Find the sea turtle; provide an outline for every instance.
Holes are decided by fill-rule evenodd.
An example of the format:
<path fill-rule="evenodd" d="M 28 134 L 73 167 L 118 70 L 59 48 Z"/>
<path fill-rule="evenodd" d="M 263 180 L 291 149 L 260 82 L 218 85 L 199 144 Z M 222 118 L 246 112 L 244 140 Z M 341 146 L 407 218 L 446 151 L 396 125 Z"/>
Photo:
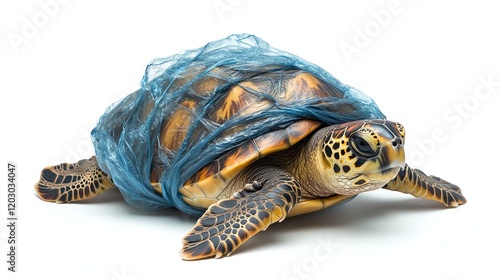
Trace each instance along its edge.
<path fill-rule="evenodd" d="M 228 255 L 255 234 L 288 217 L 313 212 L 349 201 L 360 193 L 382 188 L 440 202 L 446 206 L 456 207 L 466 202 L 459 187 L 437 177 L 428 175 L 406 165 L 404 152 L 405 130 L 401 124 L 387 120 L 371 100 L 358 91 L 339 82 L 324 70 L 295 56 L 273 48 L 255 36 L 240 34 L 210 43 L 204 47 L 151 63 L 148 67 L 140 89 L 108 109 L 92 132 L 97 155 L 73 164 L 64 163 L 43 169 L 35 189 L 42 200 L 63 203 L 92 198 L 116 185 L 129 203 L 143 209 L 173 207 L 190 214 L 201 215 L 192 230 L 185 236 L 181 253 L 183 259 L 189 260 Z"/>

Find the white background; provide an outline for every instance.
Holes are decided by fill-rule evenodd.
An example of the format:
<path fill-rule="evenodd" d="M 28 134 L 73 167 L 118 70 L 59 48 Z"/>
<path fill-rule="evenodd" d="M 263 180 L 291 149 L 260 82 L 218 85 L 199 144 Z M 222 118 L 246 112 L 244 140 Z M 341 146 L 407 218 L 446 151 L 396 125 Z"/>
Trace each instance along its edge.
<path fill-rule="evenodd" d="M 498 214 L 499 181 L 498 110 L 500 103 L 500 18 L 494 1 L 410 1 L 289 1 L 210 0 L 206 1 L 59 1 L 52 0 L 26 1 L 1 1 L 1 167 L 1 183 L 0 270 L 9 279 L 204 279 L 359 279 L 437 279 L 442 280 L 499 279 L 498 264 L 499 241 Z M 139 211 L 126 204 L 116 190 L 93 201 L 67 205 L 44 203 L 35 196 L 33 187 L 43 166 L 93 155 L 87 135 L 107 106 L 137 89 L 145 67 L 153 58 L 169 56 L 185 49 L 197 48 L 208 42 L 242 32 L 258 35 L 273 46 L 296 54 L 325 68 L 338 78 L 373 97 L 388 118 L 403 123 L 407 130 L 407 157 L 413 165 L 458 184 L 469 201 L 458 209 L 444 209 L 439 205 L 402 194 L 381 190 L 361 195 L 345 206 L 287 220 L 257 235 L 229 257 L 192 262 L 182 261 L 179 256 L 182 238 L 196 221 L 174 210 L 151 213 Z M 17 273 L 7 272 L 7 161 L 16 162 L 18 190 Z M 489 89 L 482 80 L 490 80 Z M 344 52 L 350 46 L 351 53 Z"/>

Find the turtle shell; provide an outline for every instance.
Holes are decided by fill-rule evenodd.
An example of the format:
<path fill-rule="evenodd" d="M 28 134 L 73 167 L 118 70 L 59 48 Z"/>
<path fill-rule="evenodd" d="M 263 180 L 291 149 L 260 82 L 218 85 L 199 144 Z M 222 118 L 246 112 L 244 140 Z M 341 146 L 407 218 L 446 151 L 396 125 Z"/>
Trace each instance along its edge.
<path fill-rule="evenodd" d="M 139 90 L 108 108 L 92 132 L 92 136 L 99 165 L 108 174 L 130 204 L 146 210 L 174 207 L 186 213 L 200 215 L 204 210 L 186 203 L 180 193 L 189 196 L 186 186 L 205 181 L 200 187 L 211 185 L 212 190 L 225 185 L 215 181 L 216 174 L 235 174 L 256 159 L 255 154 L 245 149 L 245 143 L 274 131 L 282 130 L 296 123 L 306 121 L 306 125 L 299 126 L 300 137 L 304 137 L 320 125 L 331 125 L 354 120 L 385 117 L 370 98 L 353 88 L 343 84 L 319 67 L 291 54 L 270 47 L 266 42 L 252 35 L 240 34 L 210 43 L 203 47 L 166 58 L 154 60 L 147 68 Z M 268 154 L 284 148 L 275 148 L 279 144 L 267 142 L 263 145 Z"/>

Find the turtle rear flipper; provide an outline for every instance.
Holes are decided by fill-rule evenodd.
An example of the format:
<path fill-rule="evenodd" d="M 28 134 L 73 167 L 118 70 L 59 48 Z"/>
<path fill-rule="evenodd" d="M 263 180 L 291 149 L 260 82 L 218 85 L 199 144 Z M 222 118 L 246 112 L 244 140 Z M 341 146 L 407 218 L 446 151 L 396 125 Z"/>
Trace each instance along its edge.
<path fill-rule="evenodd" d="M 439 202 L 448 207 L 457 207 L 467 202 L 459 187 L 438 177 L 430 175 L 427 175 L 422 171 L 418 169 L 413 169 L 406 164 L 404 169 L 399 172 L 397 176 L 384 187 L 386 189 L 400 192 L 410 194 L 416 197 Z"/>
<path fill-rule="evenodd" d="M 218 258 L 229 255 L 247 240 L 273 223 L 282 221 L 290 210 L 296 205 L 300 198 L 301 193 L 298 181 L 288 173 L 279 169 L 270 167 L 251 180 L 243 188 L 235 193 L 232 198 L 221 200 L 210 206 L 191 231 L 186 236 L 183 241 L 184 245 L 182 249 L 181 255 L 184 260 L 195 260 L 214 256 Z"/>
<path fill-rule="evenodd" d="M 114 187 L 111 178 L 103 171 L 99 167 L 94 155 L 92 158 L 82 160 L 72 164 L 64 163 L 57 165 L 48 167 L 42 170 L 39 182 L 35 185 L 35 189 L 38 195 L 42 200 L 59 203 L 64 203 L 92 198 Z"/>

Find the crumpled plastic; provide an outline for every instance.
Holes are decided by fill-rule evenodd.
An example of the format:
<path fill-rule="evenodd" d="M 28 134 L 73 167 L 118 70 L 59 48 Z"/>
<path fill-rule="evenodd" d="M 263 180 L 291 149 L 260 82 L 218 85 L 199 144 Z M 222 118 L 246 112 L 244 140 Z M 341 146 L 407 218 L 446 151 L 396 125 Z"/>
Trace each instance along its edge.
<path fill-rule="evenodd" d="M 187 214 L 200 216 L 204 210 L 186 204 L 177 190 L 198 170 L 213 160 L 246 141 L 273 130 L 283 128 L 300 119 L 320 120 L 324 125 L 332 125 L 354 120 L 374 118 L 385 118 L 373 100 L 354 88 L 343 84 L 323 69 L 294 55 L 274 48 L 258 37 L 247 34 L 236 34 L 220 40 L 212 42 L 198 49 L 190 50 L 165 58 L 154 59 L 147 67 L 141 82 L 140 89 L 109 107 L 100 119 L 91 134 L 99 166 L 110 176 L 129 204 L 144 210 L 156 210 L 174 207 Z M 236 115 L 222 124 L 211 121 L 206 117 L 210 112 L 211 104 L 224 92 L 248 78 L 248 73 L 257 72 L 263 70 L 270 71 L 277 69 L 300 69 L 311 73 L 341 93 L 343 97 L 311 98 L 297 102 L 285 102 L 276 97 L 274 92 L 255 92 L 265 98 L 271 100 L 273 105 L 257 114 L 245 115 Z M 167 149 L 161 145 L 160 135 L 163 122 L 182 106 L 182 101 L 188 97 L 198 100 L 198 106 L 189 112 L 192 120 L 185 137 L 176 150 Z M 220 84 L 211 92 L 202 96 L 194 90 L 196 83 L 208 78 L 216 79 Z M 150 183 L 152 163 L 162 165 L 161 183 L 162 194 L 156 193 Z"/>

